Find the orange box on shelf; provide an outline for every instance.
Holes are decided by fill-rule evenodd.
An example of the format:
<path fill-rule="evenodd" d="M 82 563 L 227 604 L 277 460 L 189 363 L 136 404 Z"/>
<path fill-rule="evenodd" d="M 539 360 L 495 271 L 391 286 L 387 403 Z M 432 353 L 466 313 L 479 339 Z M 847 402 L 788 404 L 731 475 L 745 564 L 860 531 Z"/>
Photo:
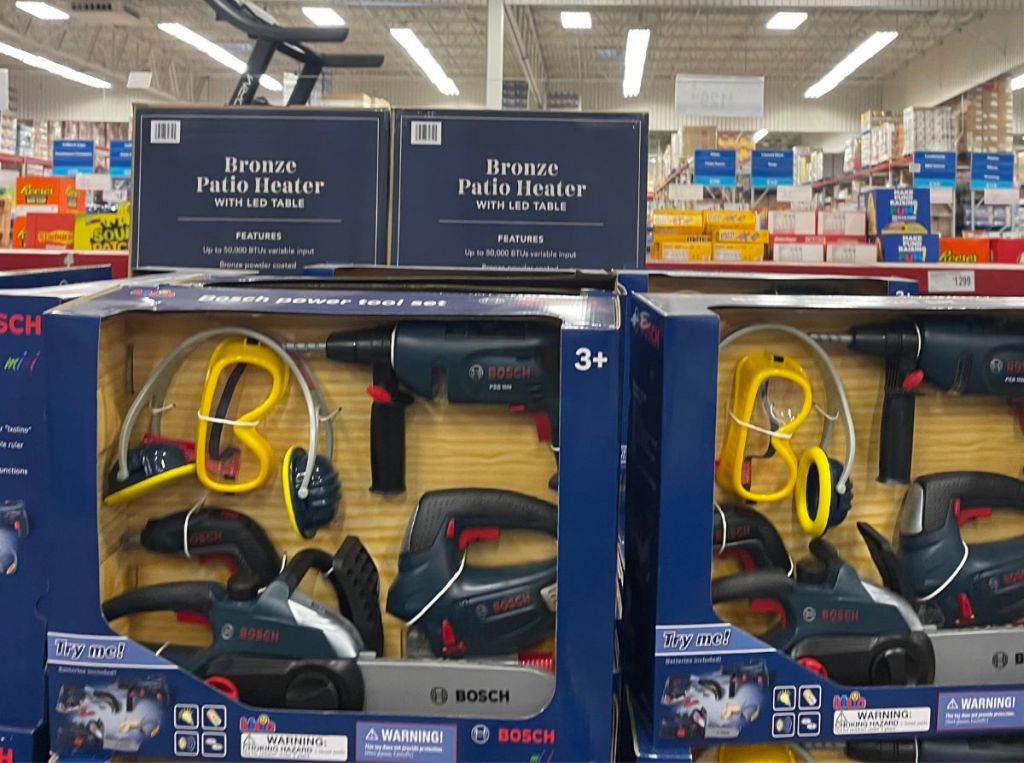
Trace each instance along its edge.
<path fill-rule="evenodd" d="M 990 240 L 991 260 L 997 263 L 1020 264 L 1024 264 L 1024 239 L 1014 238 L 999 238 Z"/>
<path fill-rule="evenodd" d="M 75 215 L 71 214 L 57 214 L 33 213 L 25 216 L 26 223 L 25 232 L 25 248 L 32 249 L 72 249 L 74 241 Z"/>
<path fill-rule="evenodd" d="M 939 262 L 962 263 L 986 263 L 990 261 L 990 241 L 986 238 L 941 237 L 939 244 Z"/>
<path fill-rule="evenodd" d="M 86 192 L 77 188 L 75 177 L 21 176 L 16 182 L 15 211 L 19 213 L 35 212 L 42 213 L 85 213 Z"/>
<path fill-rule="evenodd" d="M 13 218 L 12 225 L 12 229 L 11 244 L 13 248 L 25 248 L 26 222 L 27 218 L 24 214 Z"/>

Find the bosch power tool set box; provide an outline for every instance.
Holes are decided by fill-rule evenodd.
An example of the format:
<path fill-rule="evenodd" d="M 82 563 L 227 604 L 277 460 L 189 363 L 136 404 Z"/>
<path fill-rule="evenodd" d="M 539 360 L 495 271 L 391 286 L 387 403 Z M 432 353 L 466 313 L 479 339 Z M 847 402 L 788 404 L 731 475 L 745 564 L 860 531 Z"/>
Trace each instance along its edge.
<path fill-rule="evenodd" d="M 993 739 L 1024 732 L 1024 633 L 1016 623 L 1024 616 L 1024 484 L 1021 480 L 1020 400 L 1024 385 L 1020 302 L 976 299 L 836 297 L 632 295 L 624 315 L 629 351 L 629 424 L 625 489 L 623 670 L 637 756 L 680 755 L 707 746 L 771 742 L 842 749 L 855 760 L 1021 760 L 1021 738 Z"/>
<path fill-rule="evenodd" d="M 50 399 L 51 455 L 62 471 L 51 487 L 50 521 L 62 531 L 50 540 L 52 576 L 47 602 L 50 743 L 61 758 L 127 755 L 151 758 L 406 761 L 608 760 L 615 726 L 614 626 L 620 363 L 617 301 L 607 292 L 578 296 L 367 291 L 265 286 L 256 281 L 246 286 L 166 286 L 121 290 L 51 312 L 44 321 L 51 380 L 63 393 Z"/>

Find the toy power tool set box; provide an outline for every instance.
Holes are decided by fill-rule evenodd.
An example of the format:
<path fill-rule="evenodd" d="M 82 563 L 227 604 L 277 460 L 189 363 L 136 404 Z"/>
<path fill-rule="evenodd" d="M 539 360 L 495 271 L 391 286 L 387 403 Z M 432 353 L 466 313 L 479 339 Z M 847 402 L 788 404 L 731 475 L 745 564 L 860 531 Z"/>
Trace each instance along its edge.
<path fill-rule="evenodd" d="M 608 294 L 576 296 L 334 290 L 253 283 L 243 286 L 169 286 L 123 290 L 53 311 L 45 319 L 51 382 L 63 390 L 50 401 L 52 459 L 63 466 L 51 489 L 54 572 L 48 600 L 48 682 L 52 750 L 63 758 L 132 755 L 149 758 L 405 761 L 608 759 L 615 725 L 614 643 L 619 371 L 618 303 Z"/>
<path fill-rule="evenodd" d="M 624 313 L 630 357 L 628 454 L 625 491 L 623 672 L 639 752 L 675 754 L 716 745 L 778 743 L 833 747 L 862 760 L 966 760 L 994 745 L 999 760 L 1024 760 L 1024 744 L 991 738 L 1024 731 L 1024 594 L 1024 493 L 1020 399 L 1024 396 L 1024 316 L 1013 301 L 836 297 L 632 295 Z"/>

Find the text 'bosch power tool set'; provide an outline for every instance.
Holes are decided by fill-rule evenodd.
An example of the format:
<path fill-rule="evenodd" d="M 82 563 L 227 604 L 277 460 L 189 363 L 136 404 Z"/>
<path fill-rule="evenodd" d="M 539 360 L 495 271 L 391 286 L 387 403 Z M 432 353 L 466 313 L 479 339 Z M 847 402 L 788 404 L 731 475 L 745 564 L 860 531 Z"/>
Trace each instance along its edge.
<path fill-rule="evenodd" d="M 51 381 L 63 390 L 51 403 L 53 483 L 54 573 L 47 605 L 51 748 L 62 757 L 101 758 L 123 753 L 151 758 L 403 761 L 606 759 L 611 754 L 614 702 L 615 536 L 619 453 L 617 305 L 612 297 L 359 292 L 263 287 L 258 282 L 245 286 L 124 289 L 46 315 Z"/>
<path fill-rule="evenodd" d="M 638 748 L 667 751 L 735 743 L 780 743 L 833 749 L 857 760 L 1024 760 L 1024 709 L 1024 456 L 1024 317 L 999 301 L 922 299 L 635 296 L 627 309 L 630 355 L 630 424 L 626 484 L 624 669 Z"/>

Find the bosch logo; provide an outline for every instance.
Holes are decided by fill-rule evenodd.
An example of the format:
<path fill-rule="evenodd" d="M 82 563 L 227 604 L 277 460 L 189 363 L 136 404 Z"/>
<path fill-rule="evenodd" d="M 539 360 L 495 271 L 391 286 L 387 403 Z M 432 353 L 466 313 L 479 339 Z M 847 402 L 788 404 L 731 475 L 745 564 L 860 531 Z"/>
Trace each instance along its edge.
<path fill-rule="evenodd" d="M 275 629 L 243 626 L 239 628 L 238 635 L 240 640 L 263 643 L 277 643 L 280 639 L 280 632 Z"/>
<path fill-rule="evenodd" d="M 0 763 L 14 763 L 14 749 L 10 748 L 0 747 Z"/>
<path fill-rule="evenodd" d="M 204 531 L 199 531 L 189 534 L 188 539 L 189 546 L 201 546 L 214 545 L 220 542 L 222 537 L 222 532 L 215 530 L 208 530 Z"/>
<path fill-rule="evenodd" d="M 496 614 L 504 613 L 510 611 L 524 608 L 530 606 L 532 602 L 532 596 L 530 592 L 525 592 L 496 601 L 492 606 L 492 611 Z"/>
<path fill-rule="evenodd" d="M 830 608 L 823 608 L 821 611 L 821 618 L 823 622 L 844 623 L 852 623 L 859 621 L 859 611 L 852 609 Z"/>
<path fill-rule="evenodd" d="M 487 368 L 487 377 L 489 381 L 516 380 L 525 380 L 531 378 L 532 370 L 529 366 L 518 366 L 510 365 L 508 366 L 491 366 Z"/>
<path fill-rule="evenodd" d="M 225 623 L 221 628 L 220 634 L 222 639 L 229 640 L 233 638 L 234 634 L 234 626 L 229 623 Z"/>
<path fill-rule="evenodd" d="M 991 372 L 997 374 L 1002 372 L 1003 368 L 1003 363 L 1000 358 L 996 357 L 991 360 L 989 366 Z"/>
<path fill-rule="evenodd" d="M 448 699 L 448 691 L 443 687 L 437 686 L 439 687 L 433 687 L 430 692 L 430 697 L 432 702 L 437 705 L 442 705 L 446 703 Z"/>
<path fill-rule="evenodd" d="M 478 364 L 473 364 L 468 370 L 468 375 L 471 380 L 478 381 L 484 378 L 484 370 L 482 366 Z"/>
<path fill-rule="evenodd" d="M 517 744 L 550 745 L 556 744 L 556 729 L 541 728 L 499 727 L 497 731 L 497 741 L 501 744 Z"/>
<path fill-rule="evenodd" d="M 511 700 L 510 695 L 510 691 L 506 689 L 455 689 L 455 702 L 460 703 L 499 704 L 508 704 Z"/>
<path fill-rule="evenodd" d="M 643 311 L 635 310 L 630 320 L 632 326 L 635 332 L 640 334 L 653 348 L 659 349 L 661 341 L 661 328 L 650 322 L 649 312 Z"/>
<path fill-rule="evenodd" d="M 1005 363 L 1006 373 L 1017 374 L 1024 372 L 1024 360 L 1010 360 Z"/>
<path fill-rule="evenodd" d="M 1019 569 L 1012 572 L 1004 574 L 1002 580 L 1002 584 L 1004 587 L 1013 585 L 1024 582 L 1024 569 Z"/>
<path fill-rule="evenodd" d="M 22 313 L 0 313 L 0 334 L 9 334 L 19 336 L 40 335 L 42 330 L 42 315 L 30 315 Z"/>
<path fill-rule="evenodd" d="M 490 738 L 490 732 L 488 727 L 482 724 L 477 724 L 471 728 L 471 740 L 478 745 L 486 744 Z"/>
<path fill-rule="evenodd" d="M 995 653 L 992 658 L 992 665 L 996 670 L 1000 670 L 1006 667 L 1009 661 L 1008 656 L 1005 652 L 1000 651 Z"/>
<path fill-rule="evenodd" d="M 816 613 L 813 607 L 804 607 L 802 614 L 804 621 L 809 623 L 814 621 L 816 618 Z"/>

